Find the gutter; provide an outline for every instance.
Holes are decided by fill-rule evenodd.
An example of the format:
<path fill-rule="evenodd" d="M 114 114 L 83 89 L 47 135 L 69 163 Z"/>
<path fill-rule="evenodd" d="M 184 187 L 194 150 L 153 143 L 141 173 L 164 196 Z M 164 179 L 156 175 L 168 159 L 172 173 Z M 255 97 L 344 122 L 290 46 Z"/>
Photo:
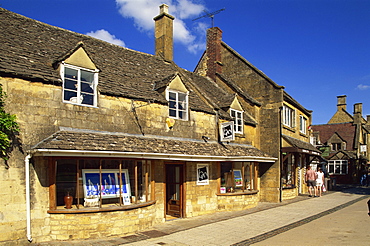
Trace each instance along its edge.
<path fill-rule="evenodd" d="M 30 160 L 32 156 L 29 154 L 25 157 L 25 170 L 26 188 L 26 213 L 27 231 L 27 238 L 29 242 L 32 242 L 31 229 L 31 213 L 30 190 L 30 175 L 29 160 Z"/>
<path fill-rule="evenodd" d="M 275 162 L 278 158 L 273 157 L 251 156 L 207 156 L 178 154 L 158 153 L 134 152 L 97 151 L 75 150 L 46 149 L 45 149 L 33 149 L 34 156 L 49 156 L 47 157 L 56 156 L 83 157 L 111 157 L 120 158 L 124 157 L 126 158 L 157 159 L 172 160 L 195 161 L 246 161 L 269 162 Z"/>

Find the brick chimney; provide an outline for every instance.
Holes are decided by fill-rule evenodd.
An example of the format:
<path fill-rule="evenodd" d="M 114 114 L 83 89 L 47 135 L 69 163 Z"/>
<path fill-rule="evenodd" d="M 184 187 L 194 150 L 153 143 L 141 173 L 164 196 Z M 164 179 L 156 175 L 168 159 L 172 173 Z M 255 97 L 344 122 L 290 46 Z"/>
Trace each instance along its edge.
<path fill-rule="evenodd" d="M 341 95 L 343 96 L 337 96 L 337 111 L 339 111 L 343 109 L 346 110 L 346 95 Z"/>
<path fill-rule="evenodd" d="M 173 60 L 173 23 L 174 17 L 168 14 L 168 5 L 164 4 L 163 3 L 160 7 L 160 11 L 159 15 L 154 18 L 155 24 L 155 54 L 162 57 L 166 60 L 171 61 Z"/>
<path fill-rule="evenodd" d="M 207 71 L 206 75 L 215 81 L 216 79 L 216 73 L 222 73 L 221 51 L 222 31 L 222 30 L 217 27 L 212 27 L 207 30 L 207 47 L 206 52 L 208 60 L 207 61 Z"/>

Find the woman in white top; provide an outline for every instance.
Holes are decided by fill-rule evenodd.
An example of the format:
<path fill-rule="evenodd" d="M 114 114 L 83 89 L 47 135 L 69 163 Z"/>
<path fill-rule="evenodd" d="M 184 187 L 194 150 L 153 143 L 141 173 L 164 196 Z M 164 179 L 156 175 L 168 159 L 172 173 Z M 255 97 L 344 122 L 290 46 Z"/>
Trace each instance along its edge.
<path fill-rule="evenodd" d="M 316 183 L 317 194 L 321 197 L 322 193 L 322 187 L 324 183 L 324 174 L 322 170 L 322 168 L 319 168 L 317 173 L 315 174 L 317 174 Z"/>

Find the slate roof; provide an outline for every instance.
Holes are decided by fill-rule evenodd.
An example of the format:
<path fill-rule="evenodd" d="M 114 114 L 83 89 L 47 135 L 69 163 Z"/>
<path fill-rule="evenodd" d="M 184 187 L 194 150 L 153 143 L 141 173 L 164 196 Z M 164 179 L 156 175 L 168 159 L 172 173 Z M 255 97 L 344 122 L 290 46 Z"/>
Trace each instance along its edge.
<path fill-rule="evenodd" d="M 301 140 L 294 138 L 290 136 L 286 135 L 283 134 L 282 136 L 284 140 L 286 140 L 291 146 L 296 148 L 308 150 L 313 151 L 319 153 L 320 153 L 320 150 L 319 150 L 313 145 L 311 143 L 305 142 Z"/>
<path fill-rule="evenodd" d="M 31 148 L 38 151 L 45 150 L 52 150 L 56 151 L 61 150 L 80 151 L 97 151 L 95 152 L 107 151 L 125 153 L 146 153 L 146 155 L 155 154 L 162 154 L 201 157 L 207 156 L 211 158 L 218 157 L 235 157 L 239 158 L 244 157 L 258 157 L 270 161 L 275 161 L 276 158 L 274 158 L 252 146 L 232 144 L 221 144 L 214 141 L 210 142 L 194 141 L 187 139 L 166 138 L 158 136 L 143 136 L 118 133 L 83 130 L 68 128 L 62 128 L 58 131 Z"/>
<path fill-rule="evenodd" d="M 353 150 L 356 127 L 353 123 L 339 123 L 335 124 L 311 125 L 311 127 L 314 132 L 319 132 L 319 137 L 320 141 L 324 144 L 336 133 L 344 140 L 346 141 L 347 145 L 347 150 Z"/>
<path fill-rule="evenodd" d="M 12 76 L 29 80 L 59 85 L 62 83 L 57 67 L 59 62 L 66 58 L 78 47 L 82 46 L 99 70 L 99 82 L 98 89 L 101 94 L 124 97 L 168 104 L 163 94 L 154 89 L 154 83 L 174 76 L 182 69 L 170 62 L 165 61 L 159 57 L 132 50 L 103 41 L 86 35 L 80 34 L 46 24 L 0 8 L 0 26 L 1 30 L 0 41 L 0 75 Z M 203 102 L 196 93 L 190 93 L 189 105 L 191 109 L 214 114 L 213 108 Z M 197 81 L 186 81 L 196 84 Z"/>

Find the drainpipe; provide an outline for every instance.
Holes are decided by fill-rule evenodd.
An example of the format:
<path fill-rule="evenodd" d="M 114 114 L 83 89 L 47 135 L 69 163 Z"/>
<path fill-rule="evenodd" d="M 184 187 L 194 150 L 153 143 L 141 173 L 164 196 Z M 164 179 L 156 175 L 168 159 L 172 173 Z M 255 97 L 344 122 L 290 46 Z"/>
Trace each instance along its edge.
<path fill-rule="evenodd" d="M 30 160 L 32 156 L 29 154 L 25 157 L 25 165 L 26 191 L 26 206 L 27 232 L 27 238 L 29 242 L 32 242 L 31 229 L 31 218 L 30 193 L 30 175 L 29 160 Z"/>
<path fill-rule="evenodd" d="M 283 153 L 282 155 L 282 114 L 283 106 L 279 107 L 279 114 L 278 118 L 279 122 L 279 133 L 280 137 L 279 146 L 279 165 L 280 163 L 279 172 L 279 201 L 282 202 L 283 200 L 283 191 L 282 174 L 283 165 L 282 160 L 283 159 L 282 157 Z"/>

